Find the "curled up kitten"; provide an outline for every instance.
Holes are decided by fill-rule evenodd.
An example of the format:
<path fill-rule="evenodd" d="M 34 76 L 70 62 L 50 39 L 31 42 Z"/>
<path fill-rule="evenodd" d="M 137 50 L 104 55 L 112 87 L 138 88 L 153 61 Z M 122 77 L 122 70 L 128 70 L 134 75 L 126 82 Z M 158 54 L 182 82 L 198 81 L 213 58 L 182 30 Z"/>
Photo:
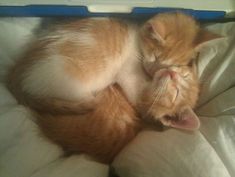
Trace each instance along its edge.
<path fill-rule="evenodd" d="M 34 41 L 30 48 L 21 59 L 19 59 L 9 72 L 8 79 L 8 87 L 20 103 L 30 107 L 38 113 L 38 122 L 42 130 L 47 137 L 63 147 L 68 152 L 83 152 L 102 162 L 109 163 L 114 157 L 141 129 L 141 122 L 140 115 L 148 115 L 160 121 L 165 125 L 178 128 L 193 130 L 199 128 L 199 120 L 193 111 L 198 95 L 198 82 L 192 62 L 201 43 L 219 37 L 200 28 L 193 18 L 180 13 L 167 13 L 157 15 L 140 27 L 125 21 L 111 18 L 88 18 L 57 26 L 46 35 Z"/>

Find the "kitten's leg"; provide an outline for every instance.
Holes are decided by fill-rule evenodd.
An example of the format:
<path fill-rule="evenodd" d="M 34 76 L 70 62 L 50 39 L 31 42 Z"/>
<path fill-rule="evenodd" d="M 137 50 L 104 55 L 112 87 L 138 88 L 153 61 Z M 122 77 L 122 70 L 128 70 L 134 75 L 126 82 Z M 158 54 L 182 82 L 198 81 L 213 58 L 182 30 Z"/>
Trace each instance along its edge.
<path fill-rule="evenodd" d="M 118 75 L 117 83 L 120 85 L 128 99 L 135 107 L 137 105 L 139 100 L 145 89 L 151 82 L 151 78 L 146 74 L 141 65 L 142 63 L 138 61 L 136 61 L 128 64 L 122 68 L 121 72 Z M 128 67 L 128 65 L 132 65 L 134 67 Z"/>

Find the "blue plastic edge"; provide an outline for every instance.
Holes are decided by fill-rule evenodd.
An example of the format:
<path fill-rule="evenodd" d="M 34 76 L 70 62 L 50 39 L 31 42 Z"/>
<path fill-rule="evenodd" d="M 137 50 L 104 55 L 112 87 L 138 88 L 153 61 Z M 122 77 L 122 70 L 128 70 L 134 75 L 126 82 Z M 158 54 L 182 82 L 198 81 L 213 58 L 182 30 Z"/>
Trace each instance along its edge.
<path fill-rule="evenodd" d="M 0 16 L 28 17 L 33 17 L 54 16 L 83 16 L 81 17 L 89 16 L 87 17 L 94 16 L 99 16 L 122 15 L 134 17 L 146 17 L 151 16 L 158 13 L 164 12 L 181 11 L 188 14 L 193 16 L 195 18 L 201 20 L 208 20 L 219 19 L 223 18 L 227 14 L 223 11 L 210 11 L 200 10 L 186 9 L 164 8 L 155 7 L 151 8 L 146 8 L 138 7 L 134 8 L 132 12 L 130 13 L 90 13 L 87 8 L 86 6 L 77 6 L 57 5 L 30 5 L 26 6 L 0 6 Z"/>

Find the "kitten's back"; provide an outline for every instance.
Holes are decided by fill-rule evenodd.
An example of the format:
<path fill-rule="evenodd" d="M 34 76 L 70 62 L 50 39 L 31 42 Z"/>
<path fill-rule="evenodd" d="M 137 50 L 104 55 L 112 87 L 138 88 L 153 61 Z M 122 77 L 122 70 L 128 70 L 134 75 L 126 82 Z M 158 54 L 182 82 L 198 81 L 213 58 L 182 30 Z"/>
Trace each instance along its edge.
<path fill-rule="evenodd" d="M 129 29 L 127 24 L 117 19 L 107 18 L 94 19 L 88 17 L 87 19 L 79 20 L 57 26 L 44 36 L 41 37 L 30 44 L 29 48 L 25 53 L 14 65 L 9 72 L 7 80 L 8 87 L 20 103 L 37 109 L 49 111 L 49 107 L 54 112 L 79 112 L 75 109 L 79 102 L 83 102 L 89 100 L 93 97 L 93 93 L 103 89 L 113 82 L 114 78 L 123 62 L 125 46 L 125 43 L 129 34 Z M 64 107 L 69 108 L 64 110 Z"/>

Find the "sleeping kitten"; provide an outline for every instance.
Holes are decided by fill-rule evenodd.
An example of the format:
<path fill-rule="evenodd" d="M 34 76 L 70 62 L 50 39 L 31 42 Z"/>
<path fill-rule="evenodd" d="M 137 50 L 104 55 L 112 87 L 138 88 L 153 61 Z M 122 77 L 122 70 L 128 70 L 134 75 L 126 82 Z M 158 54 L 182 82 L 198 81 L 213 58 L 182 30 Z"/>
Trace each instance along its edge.
<path fill-rule="evenodd" d="M 196 49 L 204 42 L 219 37 L 199 28 L 195 21 L 190 17 L 179 13 L 159 14 L 147 22 L 138 30 L 137 26 L 120 20 L 108 18 L 94 19 L 84 19 L 57 27 L 47 35 L 35 41 L 32 46 L 22 59 L 17 61 L 9 73 L 8 86 L 19 102 L 32 108 L 39 113 L 39 123 L 42 129 L 47 136 L 70 152 L 84 152 L 103 162 L 109 162 L 122 147 L 133 138 L 140 128 L 137 112 L 134 108 L 144 114 L 149 114 L 166 125 L 179 128 L 190 129 L 195 129 L 199 127 L 199 121 L 192 109 L 196 102 L 198 94 L 198 86 L 195 74 L 191 69 L 191 61 L 196 53 Z M 109 86 L 115 83 L 119 85 L 123 93 L 114 86 Z M 143 64 L 140 60 L 141 52 L 143 56 Z M 196 88 L 191 90 L 191 83 Z M 160 92 L 162 87 L 166 91 Z M 179 118 L 168 118 L 178 116 Z M 156 95 L 155 91 L 160 94 Z"/>
<path fill-rule="evenodd" d="M 138 132 L 145 128 L 144 119 L 150 115 L 161 121 L 168 126 L 192 130 L 199 127 L 199 121 L 196 115 L 192 111 L 191 107 L 186 106 L 194 106 L 198 95 L 198 83 L 196 77 L 189 68 L 183 68 L 183 69 L 174 73 L 174 79 L 169 77 L 172 71 L 167 69 L 163 69 L 156 73 L 154 80 L 146 91 L 139 108 L 145 113 L 149 111 L 147 116 L 141 119 L 135 108 L 129 102 L 120 88 L 116 85 L 110 86 L 96 95 L 96 105 L 93 111 L 89 111 L 84 114 L 74 114 L 70 115 L 42 113 L 42 111 L 38 117 L 38 122 L 43 132 L 49 139 L 63 147 L 64 151 L 70 154 L 75 153 L 85 153 L 89 155 L 100 162 L 106 163 L 110 163 L 118 152 L 135 137 Z M 168 119 L 168 116 L 175 116 L 176 112 L 179 119 Z M 174 83 L 179 89 L 177 96 L 175 94 Z M 187 97 L 192 97 L 191 99 L 187 100 Z M 186 89 L 182 89 L 181 87 L 187 87 Z M 181 80 L 185 80 L 178 83 L 176 83 Z M 195 116 L 190 118 L 187 116 Z"/>
<path fill-rule="evenodd" d="M 198 98 L 199 88 L 199 82 L 196 74 L 196 70 L 189 66 L 179 66 L 181 67 L 172 66 L 172 67 L 161 69 L 155 73 L 152 84 L 145 89 L 141 101 L 138 106 L 138 109 L 142 111 L 143 118 L 147 118 L 152 117 L 157 120 L 159 120 L 166 126 L 189 130 L 195 130 L 199 128 L 200 122 L 193 110 L 194 107 Z"/>

